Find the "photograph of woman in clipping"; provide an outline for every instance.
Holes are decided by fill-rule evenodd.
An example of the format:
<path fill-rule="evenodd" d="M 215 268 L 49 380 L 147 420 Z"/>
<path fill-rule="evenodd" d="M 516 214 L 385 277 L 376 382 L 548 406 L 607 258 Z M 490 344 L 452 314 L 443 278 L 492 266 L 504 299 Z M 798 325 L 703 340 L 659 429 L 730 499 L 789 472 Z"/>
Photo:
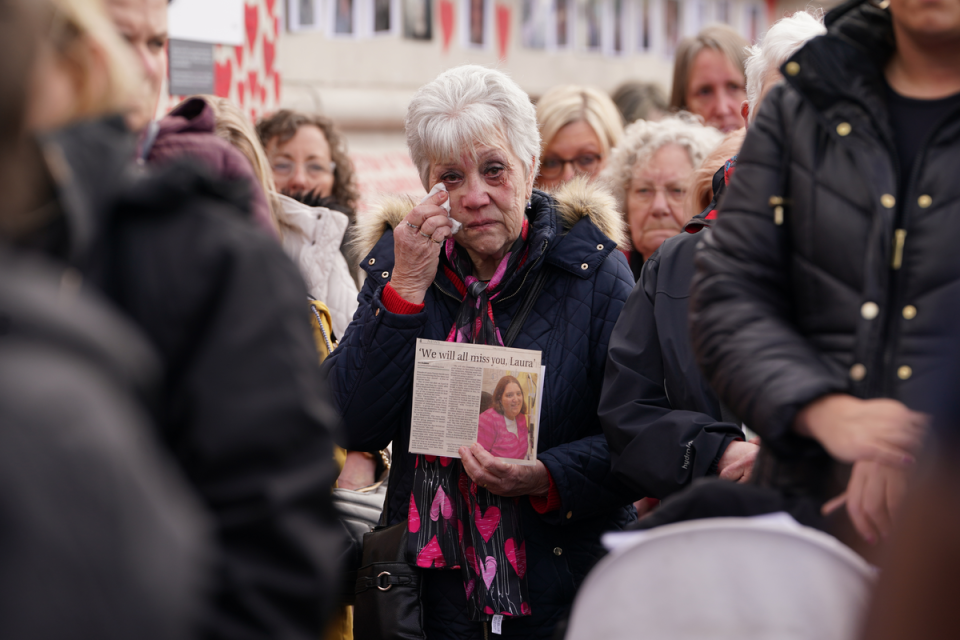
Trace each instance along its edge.
<path fill-rule="evenodd" d="M 511 375 L 504 375 L 498 382 L 492 394 L 492 405 L 480 414 L 477 442 L 495 457 L 519 460 L 528 460 L 532 450 L 531 426 L 528 422 L 528 409 L 524 390 L 519 380 Z"/>

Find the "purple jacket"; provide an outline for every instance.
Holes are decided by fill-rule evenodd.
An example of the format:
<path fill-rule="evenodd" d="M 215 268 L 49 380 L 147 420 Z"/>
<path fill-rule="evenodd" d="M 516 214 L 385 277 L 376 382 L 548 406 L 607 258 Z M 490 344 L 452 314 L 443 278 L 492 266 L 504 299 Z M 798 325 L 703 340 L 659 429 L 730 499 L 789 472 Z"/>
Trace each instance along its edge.
<path fill-rule="evenodd" d="M 251 196 L 250 210 L 255 224 L 275 239 L 278 235 L 272 223 L 268 201 L 248 159 L 228 142 L 215 135 L 215 115 L 211 106 L 202 98 L 193 98 L 184 102 L 159 121 L 159 131 L 147 157 L 147 162 L 153 164 L 165 164 L 185 156 L 193 158 L 209 170 L 216 178 L 233 181 L 241 181 L 249 184 Z"/>

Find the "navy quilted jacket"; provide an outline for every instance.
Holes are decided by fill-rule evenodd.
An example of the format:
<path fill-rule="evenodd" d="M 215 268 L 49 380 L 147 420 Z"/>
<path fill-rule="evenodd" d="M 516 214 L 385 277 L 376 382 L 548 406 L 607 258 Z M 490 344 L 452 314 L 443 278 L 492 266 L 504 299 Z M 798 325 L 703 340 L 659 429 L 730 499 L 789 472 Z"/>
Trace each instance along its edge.
<path fill-rule="evenodd" d="M 633 285 L 632 273 L 612 237 L 622 233 L 618 215 L 605 195 L 579 182 L 553 197 L 535 190 L 528 216 L 531 222 L 530 255 L 524 267 L 529 273 L 517 290 L 507 290 L 493 306 L 496 323 L 505 332 L 537 270 L 550 270 L 545 285 L 513 347 L 541 350 L 546 374 L 538 454 L 557 486 L 563 504 L 560 510 L 539 516 L 526 500 L 521 500 L 522 520 L 527 542 L 528 570 L 533 616 L 504 621 L 504 636 L 549 638 L 557 621 L 565 616 L 579 583 L 602 552 L 598 537 L 605 531 L 622 528 L 634 518 L 628 490 L 611 475 L 609 451 L 598 420 L 597 411 L 610 334 Z M 383 215 L 382 236 L 360 265 L 369 272 L 354 320 L 326 365 L 345 425 L 343 447 L 374 452 L 393 441 L 394 465 L 391 471 L 387 515 L 390 525 L 406 518 L 415 456 L 408 454 L 415 339 L 445 340 L 462 298 L 441 272 L 427 293 L 423 312 L 404 316 L 387 312 L 381 301 L 382 287 L 389 281 L 394 261 L 393 228 L 414 205 L 409 203 Z M 468 620 L 459 571 L 426 571 L 424 609 L 429 637 L 482 637 L 481 626 Z"/>

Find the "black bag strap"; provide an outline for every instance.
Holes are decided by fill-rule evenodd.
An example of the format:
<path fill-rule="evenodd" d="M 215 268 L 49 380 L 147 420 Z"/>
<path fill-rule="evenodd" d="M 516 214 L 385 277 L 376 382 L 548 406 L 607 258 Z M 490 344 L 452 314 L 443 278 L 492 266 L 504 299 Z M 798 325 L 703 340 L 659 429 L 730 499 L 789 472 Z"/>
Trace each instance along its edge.
<path fill-rule="evenodd" d="M 514 342 L 541 292 L 545 283 L 547 275 L 547 266 L 543 265 L 539 271 L 526 296 L 525 296 L 517 313 L 511 321 L 504 342 L 504 347 L 511 347 Z"/>

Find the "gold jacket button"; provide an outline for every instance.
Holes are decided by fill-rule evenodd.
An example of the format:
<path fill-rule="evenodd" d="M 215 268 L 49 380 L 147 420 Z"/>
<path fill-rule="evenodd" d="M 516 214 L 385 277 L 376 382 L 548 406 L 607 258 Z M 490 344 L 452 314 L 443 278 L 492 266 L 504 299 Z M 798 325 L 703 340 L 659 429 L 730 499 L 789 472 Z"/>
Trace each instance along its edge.
<path fill-rule="evenodd" d="M 573 515 L 572 511 L 568 511 L 566 515 L 567 520 L 568 519 L 572 519 Z"/>
<path fill-rule="evenodd" d="M 915 306 L 911 305 L 908 305 L 903 308 L 902 313 L 903 317 L 908 320 L 915 318 L 917 314 L 917 310 Z"/>
<path fill-rule="evenodd" d="M 857 363 L 852 366 L 849 371 L 850 378 L 855 381 L 861 381 L 865 378 L 866 374 L 866 368 L 862 363 Z"/>
<path fill-rule="evenodd" d="M 785 70 L 788 75 L 792 76 L 796 76 L 800 71 L 800 66 L 796 61 L 791 61 L 785 66 Z"/>
<path fill-rule="evenodd" d="M 586 263 L 582 263 L 581 265 L 581 269 L 583 270 L 587 270 L 589 267 L 590 266 Z"/>
<path fill-rule="evenodd" d="M 873 302 L 869 301 L 863 304 L 861 308 L 861 314 L 864 319 L 869 320 L 876 318 L 879 313 L 879 308 L 877 304 Z"/>
<path fill-rule="evenodd" d="M 894 196 L 890 194 L 883 194 L 881 197 L 881 203 L 884 207 L 888 209 L 892 209 L 896 204 L 896 200 Z"/>
<path fill-rule="evenodd" d="M 912 368 L 908 366 L 904 365 L 899 367 L 897 371 L 897 375 L 901 380 L 905 380 L 909 379 L 912 375 Z"/>
<path fill-rule="evenodd" d="M 836 130 L 838 134 L 842 137 L 844 137 L 850 134 L 852 130 L 852 126 L 846 122 L 842 122 L 837 126 Z"/>
<path fill-rule="evenodd" d="M 376 260 L 375 258 L 370 258 L 368 262 L 368 264 L 372 266 L 373 265 L 375 264 Z"/>
<path fill-rule="evenodd" d="M 562 549 L 559 547 L 555 547 L 553 550 L 554 555 L 558 556 L 562 555 Z"/>
<path fill-rule="evenodd" d="M 385 271 L 381 273 L 382 278 L 388 278 L 389 276 L 389 272 L 387 271 Z"/>
<path fill-rule="evenodd" d="M 932 197 L 928 195 L 924 194 L 918 198 L 918 204 L 920 208 L 927 208 L 931 206 L 932 202 Z"/>
<path fill-rule="evenodd" d="M 597 250 L 600 251 L 601 251 L 604 249 L 604 245 L 602 244 L 598 244 L 597 246 Z"/>

